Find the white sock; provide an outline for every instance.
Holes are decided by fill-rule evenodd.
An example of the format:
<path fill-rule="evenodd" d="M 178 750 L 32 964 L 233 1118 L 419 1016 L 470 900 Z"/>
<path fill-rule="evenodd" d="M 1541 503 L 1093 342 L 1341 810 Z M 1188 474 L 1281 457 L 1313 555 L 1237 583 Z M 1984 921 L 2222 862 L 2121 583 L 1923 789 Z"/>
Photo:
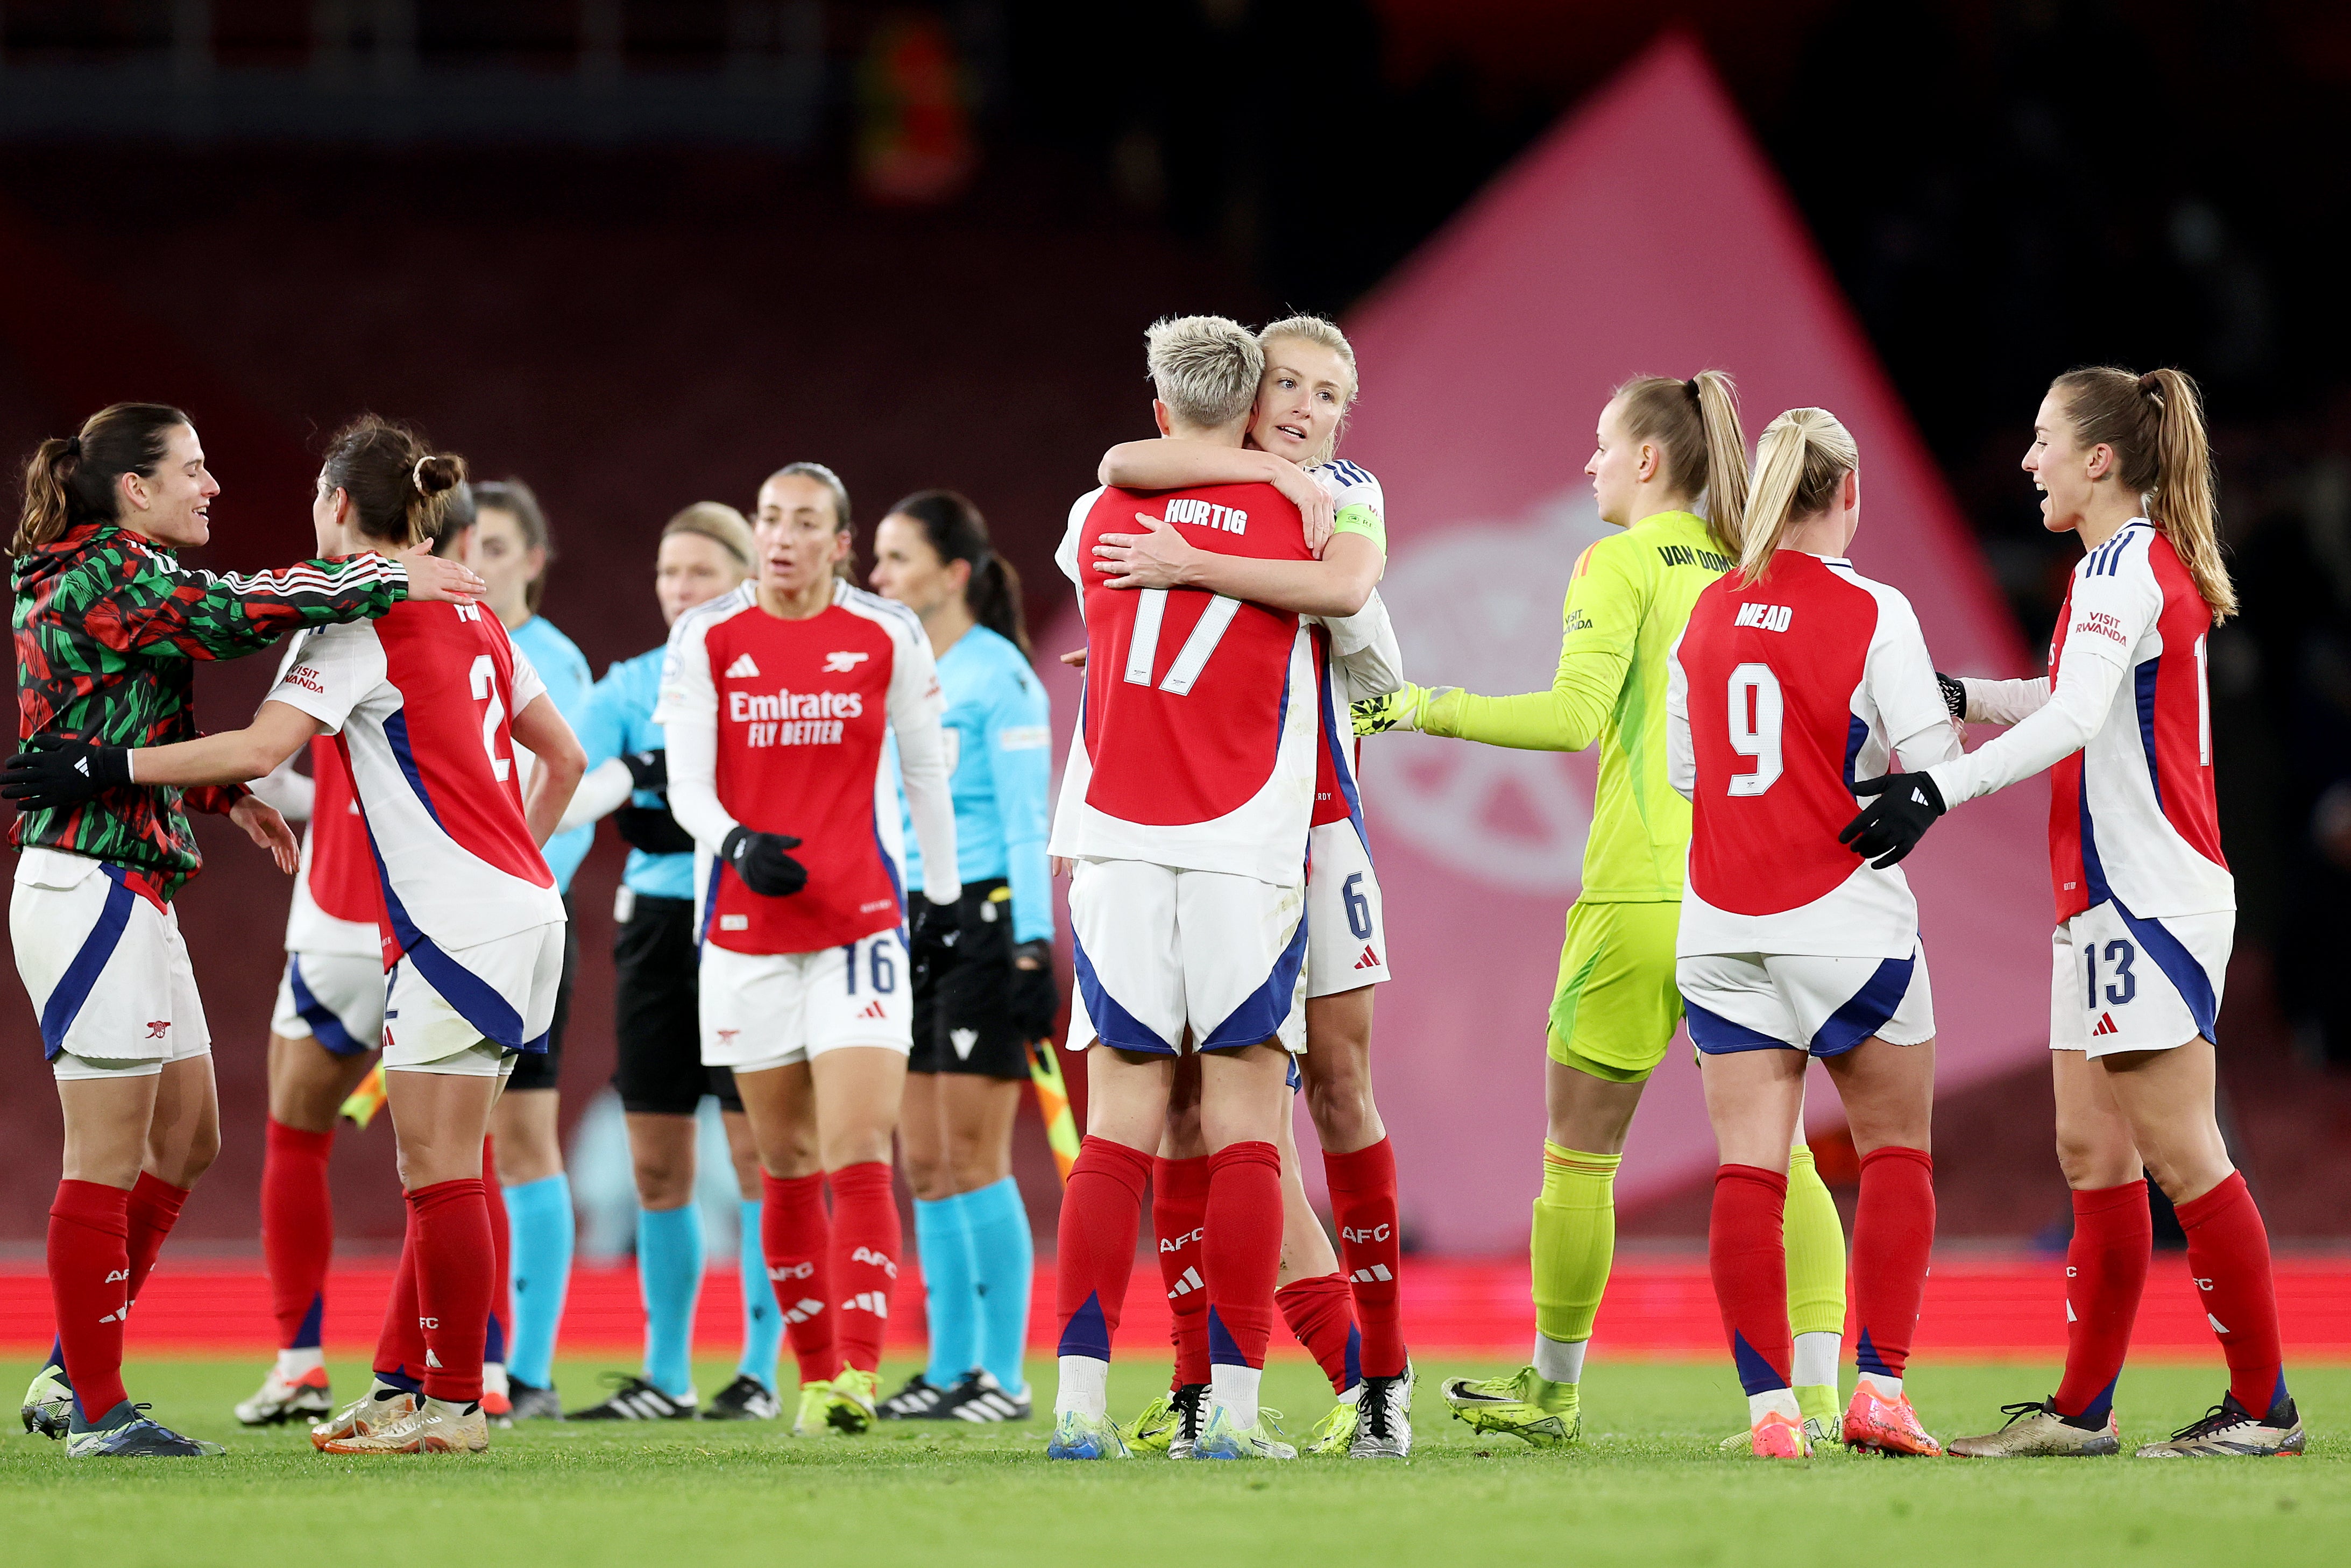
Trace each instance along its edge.
<path fill-rule="evenodd" d="M 1880 1400 L 1889 1403 L 1900 1399 L 1903 1390 L 1903 1377 L 1866 1372 L 1861 1372 L 1858 1378 L 1858 1384 L 1872 1390 Z"/>
<path fill-rule="evenodd" d="M 507 1374 L 504 1364 L 485 1363 L 483 1382 L 485 1393 L 506 1396 L 510 1394 Z"/>
<path fill-rule="evenodd" d="M 1750 1428 L 1770 1414 L 1779 1414 L 1792 1422 L 1802 1422 L 1802 1412 L 1792 1388 L 1781 1388 L 1748 1396 L 1750 1416 Z"/>
<path fill-rule="evenodd" d="M 1538 1376 L 1549 1382 L 1573 1385 L 1579 1384 L 1589 1340 L 1563 1341 L 1552 1339 L 1539 1333 L 1535 1337 L 1532 1362 Z"/>
<path fill-rule="evenodd" d="M 379 1377 L 374 1380 L 371 1389 L 371 1398 L 381 1400 L 406 1395 L 411 1395 L 412 1391 L 399 1387 Z M 417 1398 L 422 1396 L 411 1396 Z"/>
<path fill-rule="evenodd" d="M 460 1418 L 467 1412 L 470 1405 L 479 1403 L 444 1400 L 436 1397 L 427 1396 L 423 1401 L 423 1408 L 428 1415 L 436 1415 L 443 1418 L 453 1420 Z"/>
<path fill-rule="evenodd" d="M 298 1382 L 308 1373 L 323 1367 L 323 1352 L 320 1346 L 281 1349 L 277 1354 L 276 1365 L 278 1376 L 289 1382 Z"/>
<path fill-rule="evenodd" d="M 1258 1423 L 1262 1369 L 1218 1363 L 1213 1365 L 1210 1396 L 1212 1406 L 1222 1407 L 1238 1426 L 1249 1427 Z"/>
<path fill-rule="evenodd" d="M 1059 1358 L 1059 1379 L 1054 1406 L 1056 1416 L 1074 1413 L 1093 1421 L 1102 1419 L 1106 1413 L 1107 1379 L 1110 1364 L 1107 1360 L 1081 1355 L 1063 1355 Z"/>
<path fill-rule="evenodd" d="M 1836 1385 L 1842 1334 L 1829 1332 L 1814 1332 L 1796 1334 L 1793 1340 L 1792 1370 L 1792 1383 L 1797 1386 Z"/>

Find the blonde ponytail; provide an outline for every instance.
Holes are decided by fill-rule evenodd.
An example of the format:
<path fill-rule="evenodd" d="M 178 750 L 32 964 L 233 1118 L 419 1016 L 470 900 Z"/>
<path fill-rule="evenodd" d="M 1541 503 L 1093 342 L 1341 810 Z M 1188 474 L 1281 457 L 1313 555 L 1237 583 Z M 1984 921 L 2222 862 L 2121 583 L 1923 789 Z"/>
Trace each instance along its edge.
<path fill-rule="evenodd" d="M 1667 486 L 1702 510 L 1725 554 L 1736 555 L 1745 522 L 1749 486 L 1736 385 L 1728 372 L 1707 369 L 1687 382 L 1661 376 L 1640 376 L 1625 382 L 1613 392 L 1625 430 L 1636 442 L 1655 443 L 1662 454 L 1661 472 Z"/>
<path fill-rule="evenodd" d="M 1758 444 L 1755 475 L 1746 495 L 1745 532 L 1738 543 L 1738 572 L 1742 582 L 1752 582 L 1763 573 L 1792 521 L 1817 514 L 1828 506 L 1846 474 L 1857 467 L 1857 448 L 1848 430 L 1824 409 L 1807 407 L 1788 410 L 1769 423 Z"/>
<path fill-rule="evenodd" d="M 2169 367 L 2141 375 L 2118 367 L 2100 366 L 2074 370 L 2056 378 L 2051 388 L 2074 427 L 2077 444 L 2085 450 L 2105 444 L 2115 453 L 2116 479 L 2137 497 L 2150 522 L 2164 535 L 2185 565 L 2218 626 L 2235 613 L 2239 603 L 2220 553 L 2216 482 L 2199 390 L 2190 376 Z"/>

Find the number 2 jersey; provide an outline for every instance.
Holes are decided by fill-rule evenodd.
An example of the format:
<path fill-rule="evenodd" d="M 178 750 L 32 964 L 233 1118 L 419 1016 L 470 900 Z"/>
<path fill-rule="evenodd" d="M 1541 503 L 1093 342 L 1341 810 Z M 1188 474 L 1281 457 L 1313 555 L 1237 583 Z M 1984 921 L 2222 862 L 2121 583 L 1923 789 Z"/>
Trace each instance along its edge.
<path fill-rule="evenodd" d="M 269 699 L 309 714 L 331 736 L 350 777 L 383 898 L 385 966 L 427 944 L 447 955 L 566 918 L 559 893 L 527 823 L 510 719 L 545 691 L 496 616 L 473 604 L 402 602 L 379 620 L 308 632 L 296 646 Z M 329 810 L 323 782 L 316 812 Z"/>
<path fill-rule="evenodd" d="M 1103 487 L 1078 500 L 1059 559 L 1078 587 L 1088 635 L 1086 686 L 1049 847 L 1057 857 L 1140 862 L 1178 869 L 1243 875 L 1278 885 L 1297 885 L 1303 878 L 1309 823 L 1315 802 L 1320 661 L 1301 616 L 1200 590 L 1117 590 L 1090 564 L 1102 534 L 1144 532 L 1137 515 L 1164 518 L 1196 549 L 1254 559 L 1310 560 L 1299 510 L 1270 486 L 1251 483 L 1152 493 Z"/>
<path fill-rule="evenodd" d="M 1699 593 L 1668 664 L 1667 697 L 1668 782 L 1692 803 L 1692 831 L 1677 955 L 1741 954 L 1908 958 L 1917 945 L 1917 905 L 1899 868 L 1874 869 L 1837 839 L 1858 809 L 1853 782 L 1887 773 L 1897 752 L 1908 768 L 1943 761 L 1960 749 L 1913 610 L 1901 592 L 1861 576 L 1848 561 L 1780 549 L 1754 582 L 1728 574 Z"/>

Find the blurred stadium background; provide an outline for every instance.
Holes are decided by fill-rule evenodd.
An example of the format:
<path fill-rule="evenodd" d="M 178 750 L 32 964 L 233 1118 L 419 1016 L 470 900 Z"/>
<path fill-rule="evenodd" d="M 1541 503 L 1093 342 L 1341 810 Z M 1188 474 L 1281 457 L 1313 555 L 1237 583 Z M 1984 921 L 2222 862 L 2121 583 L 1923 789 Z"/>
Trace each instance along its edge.
<path fill-rule="evenodd" d="M 845 476 L 863 528 L 914 487 L 966 490 L 1024 574 L 1040 660 L 1078 639 L 1050 552 L 1102 446 L 1148 431 L 1140 329 L 1161 313 L 1326 311 L 1356 335 L 1365 387 L 1347 452 L 1386 481 L 1395 552 L 1386 585 L 1416 678 L 1520 691 L 1548 680 L 1567 567 L 1595 524 L 1580 471 L 1605 390 L 1629 373 L 1724 365 L 1741 379 L 1750 433 L 1792 402 L 1834 406 L 1860 434 L 1869 496 L 1857 556 L 1912 595 L 1945 667 L 2012 675 L 2037 664 L 2072 550 L 2043 535 L 2016 462 L 2047 378 L 2084 361 L 2182 365 L 2208 390 L 2244 616 L 2212 643 L 2225 838 L 2243 903 L 2221 1055 L 2228 1129 L 2283 1248 L 2321 1251 L 2351 1241 L 2351 351 L 2335 241 L 2351 224 L 2351 10 L 2270 0 L 1130 0 L 1093 7 L 996 0 L 880 5 L 768 0 L 9 0 L 0 5 L 0 452 L 13 458 L 108 400 L 159 397 L 192 410 L 225 487 L 203 565 L 260 566 L 304 553 L 317 440 L 360 408 L 415 420 L 486 476 L 523 476 L 546 501 L 558 545 L 544 612 L 602 667 L 658 640 L 650 546 L 663 518 L 696 498 L 744 504 L 779 463 L 812 457 Z M 1402 740 L 1370 748 L 1365 789 L 1396 924 L 1398 979 L 1382 996 L 1379 1056 L 1413 1241 L 1428 1256 L 1508 1259 L 1522 1247 L 1541 1116 L 1535 1051 L 1590 798 L 1587 765 Z M 2041 800 L 2022 789 L 1956 820 L 1916 861 L 1945 1020 L 1937 1152 L 1945 1241 L 2012 1254 L 2062 1241 L 2066 1204 L 2049 1145 Z M 280 957 L 285 883 L 207 821 L 209 869 L 182 901 L 214 1034 L 228 1146 L 188 1207 L 174 1258 L 252 1253 L 264 1101 L 262 1042 Z M 1625 1233 L 1667 1249 L 1701 1239 L 1711 1153 L 1692 1074 L 1675 1061 L 1651 1092 L 1619 1186 Z M 608 834 L 577 881 L 586 964 L 563 1074 L 583 1190 L 602 1169 L 625 1215 L 625 1158 L 596 1105 L 611 1067 L 608 910 L 622 856 Z M 34 1269 L 56 1165 L 58 1120 L 22 999 L 0 1009 L 0 1248 Z M 339 1140 L 337 1211 L 352 1250 L 396 1247 L 401 1211 L 381 1131 Z M 258 696 L 268 660 L 205 672 L 201 712 L 227 724 Z M 1057 1187 L 1034 1116 L 1022 1126 L 1019 1171 L 1049 1244 Z M 1818 1107 L 1824 1173 L 1851 1181 L 1829 1106 Z"/>

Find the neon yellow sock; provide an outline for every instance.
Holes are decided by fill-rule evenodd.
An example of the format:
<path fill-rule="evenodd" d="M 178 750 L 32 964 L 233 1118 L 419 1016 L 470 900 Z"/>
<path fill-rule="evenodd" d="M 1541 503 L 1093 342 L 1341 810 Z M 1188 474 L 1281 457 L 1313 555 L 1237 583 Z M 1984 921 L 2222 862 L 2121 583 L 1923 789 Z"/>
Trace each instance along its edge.
<path fill-rule="evenodd" d="M 1613 1261 L 1614 1236 L 1614 1179 L 1623 1156 L 1570 1150 L 1547 1140 L 1544 1146 L 1544 1177 L 1541 1194 L 1534 1202 L 1531 1244 L 1533 1300 L 1539 1333 L 1557 1342 L 1588 1341 Z"/>
<path fill-rule="evenodd" d="M 1792 1334 L 1817 1333 L 1842 1334 L 1846 1313 L 1844 1236 L 1835 1203 L 1820 1176 L 1811 1149 L 1800 1145 L 1792 1152 L 1783 1223 L 1790 1327 Z"/>

